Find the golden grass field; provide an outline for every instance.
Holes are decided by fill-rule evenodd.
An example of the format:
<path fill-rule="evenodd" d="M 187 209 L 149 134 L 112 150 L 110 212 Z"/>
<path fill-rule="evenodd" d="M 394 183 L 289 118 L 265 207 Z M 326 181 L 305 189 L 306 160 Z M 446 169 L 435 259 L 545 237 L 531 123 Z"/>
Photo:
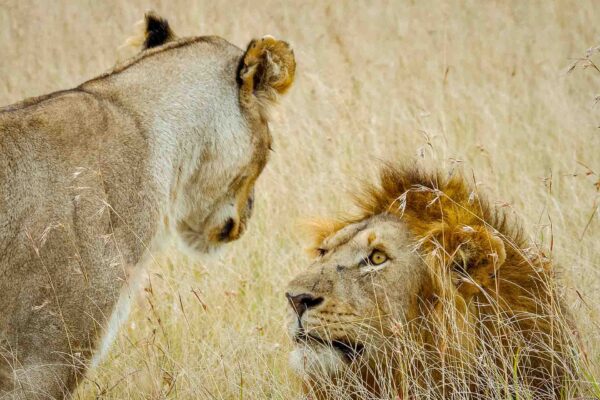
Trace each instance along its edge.
<path fill-rule="evenodd" d="M 348 194 L 361 178 L 371 177 L 382 161 L 416 161 L 447 168 L 462 167 L 496 203 L 522 218 L 531 238 L 549 248 L 577 321 L 593 373 L 600 377 L 600 170 L 600 107 L 594 98 L 600 94 L 600 72 L 583 59 L 571 73 L 568 68 L 590 48 L 600 43 L 600 8 L 595 1 L 454 1 L 324 2 L 236 1 L 103 1 L 47 1 L 0 0 L 0 104 L 5 105 L 27 97 L 74 86 L 112 67 L 118 56 L 117 50 L 146 10 L 152 8 L 168 18 L 179 35 L 217 34 L 244 48 L 251 38 L 269 33 L 292 43 L 299 64 L 295 86 L 277 109 L 272 127 L 276 149 L 258 184 L 256 212 L 247 234 L 218 256 L 194 265 L 174 254 L 161 256 L 149 275 L 151 283 L 141 296 L 128 324 L 122 330 L 109 358 L 89 374 L 74 398 L 139 399 L 301 399 L 300 387 L 286 363 L 290 346 L 285 327 L 287 305 L 283 294 L 287 280 L 309 264 L 299 220 L 308 216 L 328 215 L 352 207 Z M 600 52 L 590 58 L 600 62 Z"/>

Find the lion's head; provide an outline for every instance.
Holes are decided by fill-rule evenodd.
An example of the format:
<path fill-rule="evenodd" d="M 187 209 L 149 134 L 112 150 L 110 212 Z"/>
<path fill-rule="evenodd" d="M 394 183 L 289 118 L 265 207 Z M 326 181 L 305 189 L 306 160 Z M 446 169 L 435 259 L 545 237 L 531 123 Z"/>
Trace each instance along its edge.
<path fill-rule="evenodd" d="M 562 303 L 554 288 L 552 267 L 541 251 L 527 245 L 520 232 L 503 213 L 490 207 L 460 175 L 447 176 L 442 173 L 428 173 L 412 168 L 385 167 L 382 173 L 380 185 L 368 187 L 358 199 L 361 212 L 353 217 L 318 223 L 314 263 L 291 281 L 286 293 L 292 316 L 289 329 L 296 345 L 290 357 L 291 366 L 303 377 L 313 395 L 325 398 L 365 398 L 369 394 L 418 398 L 445 398 L 462 392 L 468 398 L 491 398 L 517 393 L 553 398 L 565 388 L 564 384 L 572 372 L 570 330 Z"/>

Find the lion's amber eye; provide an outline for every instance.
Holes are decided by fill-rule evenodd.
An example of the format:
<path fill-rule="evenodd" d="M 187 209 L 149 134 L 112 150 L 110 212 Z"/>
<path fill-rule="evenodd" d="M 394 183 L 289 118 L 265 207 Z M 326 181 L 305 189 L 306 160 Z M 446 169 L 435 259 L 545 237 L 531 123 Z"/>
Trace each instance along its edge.
<path fill-rule="evenodd" d="M 388 260 L 388 256 L 386 254 L 379 250 L 375 250 L 370 254 L 369 258 L 369 262 L 370 264 L 375 266 L 380 265 L 382 264 Z"/>

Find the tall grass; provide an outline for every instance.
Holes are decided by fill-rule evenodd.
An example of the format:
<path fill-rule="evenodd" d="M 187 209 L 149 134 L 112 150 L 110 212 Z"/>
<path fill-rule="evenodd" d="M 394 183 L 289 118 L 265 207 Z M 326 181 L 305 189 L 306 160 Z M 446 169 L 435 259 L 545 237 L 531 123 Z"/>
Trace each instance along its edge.
<path fill-rule="evenodd" d="M 600 9 L 594 1 L 508 2 L 451 1 L 354 2 L 204 1 L 59 1 L 5 0 L 0 3 L 0 103 L 7 104 L 29 96 L 70 87 L 111 67 L 118 55 L 116 50 L 145 10 L 152 7 L 169 18 L 178 35 L 218 34 L 243 48 L 251 38 L 269 33 L 293 43 L 298 63 L 297 83 L 283 102 L 272 126 L 275 142 L 271 161 L 258 183 L 256 212 L 247 234 L 216 258 L 193 264 L 175 254 L 161 256 L 148 273 L 148 283 L 127 326 L 123 328 L 108 358 L 90 374 L 74 397 L 113 399 L 205 398 L 210 399 L 288 399 L 300 397 L 300 385 L 286 364 L 291 344 L 283 325 L 287 308 L 282 288 L 290 277 L 309 262 L 303 251 L 304 240 L 294 221 L 308 215 L 326 215 L 349 206 L 348 194 L 356 177 L 370 177 L 380 160 L 400 160 L 415 156 L 446 169 L 458 164 L 475 174 L 478 184 L 510 212 L 521 216 L 532 239 L 549 249 L 579 328 L 591 367 L 590 376 L 599 376 L 599 369 L 600 229 L 598 218 L 600 166 L 600 115 L 593 99 L 600 91 L 600 76 L 589 69 L 566 73 L 573 60 L 599 41 Z"/>

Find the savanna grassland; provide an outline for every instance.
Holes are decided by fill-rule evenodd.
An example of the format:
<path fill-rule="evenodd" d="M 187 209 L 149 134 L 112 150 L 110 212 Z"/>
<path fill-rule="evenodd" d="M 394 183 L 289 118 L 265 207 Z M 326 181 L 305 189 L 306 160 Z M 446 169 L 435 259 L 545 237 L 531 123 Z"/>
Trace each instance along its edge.
<path fill-rule="evenodd" d="M 216 256 L 194 264 L 175 254 L 156 255 L 145 291 L 141 293 L 134 313 L 121 331 L 109 357 L 87 376 L 75 398 L 281 399 L 300 398 L 300 387 L 286 364 L 290 343 L 285 327 L 287 305 L 284 296 L 285 283 L 310 261 L 303 248 L 308 244 L 298 221 L 309 216 L 329 215 L 352 206 L 348 196 L 361 178 L 371 178 L 382 161 L 418 162 L 448 168 L 461 168 L 500 206 L 521 218 L 532 240 L 543 245 L 554 260 L 569 305 L 575 315 L 593 376 L 600 376 L 600 149 L 600 68 L 600 53 L 591 48 L 600 44 L 600 4 L 593 1 L 453 1 L 325 2 L 235 1 L 46 1 L 0 0 L 0 103 L 4 105 L 32 96 L 71 87 L 110 68 L 120 55 L 118 49 L 146 10 L 154 9 L 169 19 L 178 35 L 217 34 L 244 48 L 251 38 L 270 33 L 292 43 L 298 64 L 296 84 L 273 115 L 274 153 L 257 186 L 256 213 L 245 236 Z"/>

